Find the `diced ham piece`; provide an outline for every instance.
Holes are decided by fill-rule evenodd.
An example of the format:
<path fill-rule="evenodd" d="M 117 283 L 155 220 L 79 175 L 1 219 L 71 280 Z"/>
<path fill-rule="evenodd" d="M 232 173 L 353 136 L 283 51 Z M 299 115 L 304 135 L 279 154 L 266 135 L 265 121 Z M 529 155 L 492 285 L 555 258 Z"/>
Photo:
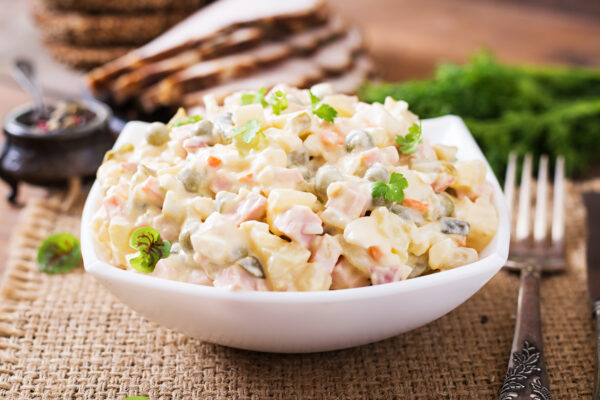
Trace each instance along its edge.
<path fill-rule="evenodd" d="M 312 255 L 309 261 L 316 263 L 324 267 L 331 273 L 342 253 L 342 248 L 337 239 L 328 234 L 320 236 L 316 236 L 313 240 L 310 247 Z"/>
<path fill-rule="evenodd" d="M 208 286 L 212 286 L 212 282 L 208 276 L 204 271 L 198 269 L 194 269 L 196 270 L 191 271 L 188 278 L 188 282 L 191 283 L 195 284 Z"/>
<path fill-rule="evenodd" d="M 232 290 L 241 290 L 264 291 L 269 289 L 265 279 L 260 279 L 253 276 L 238 266 L 234 265 L 226 268 L 221 271 L 213 282 L 214 287 L 223 287 Z"/>
<path fill-rule="evenodd" d="M 360 153 L 360 158 L 365 166 L 370 167 L 376 163 L 380 163 L 387 166 L 390 165 L 396 165 L 399 161 L 399 157 L 397 149 L 393 146 L 389 146 L 382 148 L 373 148 Z"/>
<path fill-rule="evenodd" d="M 174 241 L 178 239 L 181 227 L 178 222 L 162 214 L 154 217 L 151 225 L 160 233 L 161 237 L 166 239 L 170 241 Z"/>
<path fill-rule="evenodd" d="M 331 289 L 344 289 L 368 286 L 370 285 L 369 279 L 360 271 L 347 262 L 343 257 L 334 267 L 332 273 L 332 282 Z"/>
<path fill-rule="evenodd" d="M 107 215 L 108 219 L 109 220 L 118 215 L 124 215 L 125 201 L 123 197 L 114 194 L 107 197 L 103 200 L 103 205 Z"/>
<path fill-rule="evenodd" d="M 124 162 L 122 163 L 121 164 L 121 168 L 126 172 L 132 173 L 136 172 L 138 167 L 138 163 L 134 162 Z"/>
<path fill-rule="evenodd" d="M 326 204 L 326 208 L 321 215 L 322 220 L 329 224 L 342 229 L 353 220 L 363 215 L 371 203 L 372 196 L 368 184 L 364 184 L 356 181 L 344 181 L 342 182 L 335 182 L 329 185 L 327 192 L 328 196 L 328 200 Z"/>
<path fill-rule="evenodd" d="M 255 192 L 248 192 L 242 195 L 241 195 L 237 203 L 234 207 L 231 213 L 237 226 L 243 222 L 251 220 L 259 220 L 263 218 L 266 213 L 267 199 L 263 196 Z"/>
<path fill-rule="evenodd" d="M 214 175 L 210 181 L 210 188 L 213 192 L 217 193 L 221 191 L 228 191 L 232 188 L 233 184 L 236 180 L 236 178 L 232 173 L 227 170 L 219 169 L 214 174 Z"/>
<path fill-rule="evenodd" d="M 144 193 L 149 201 L 153 204 L 160 206 L 163 204 L 164 194 L 160 186 L 160 182 L 156 177 L 150 176 L 142 184 L 141 189 Z"/>
<path fill-rule="evenodd" d="M 201 137 L 196 136 L 194 137 L 186 138 L 182 143 L 182 147 L 188 152 L 196 149 L 205 147 L 208 145 L 206 139 Z"/>
<path fill-rule="evenodd" d="M 410 272 L 410 267 L 402 266 L 376 266 L 368 268 L 371 275 L 371 280 L 374 286 L 375 285 L 387 283 L 403 280 L 407 277 Z"/>
<path fill-rule="evenodd" d="M 444 191 L 456 181 L 456 177 L 452 175 L 444 173 L 440 173 L 432 184 L 432 188 L 436 193 L 440 193 Z"/>
<path fill-rule="evenodd" d="M 308 206 L 294 205 L 286 211 L 277 215 L 274 220 L 274 227 L 293 240 L 301 244 L 305 247 L 309 247 L 314 236 L 323 232 L 322 221 Z"/>

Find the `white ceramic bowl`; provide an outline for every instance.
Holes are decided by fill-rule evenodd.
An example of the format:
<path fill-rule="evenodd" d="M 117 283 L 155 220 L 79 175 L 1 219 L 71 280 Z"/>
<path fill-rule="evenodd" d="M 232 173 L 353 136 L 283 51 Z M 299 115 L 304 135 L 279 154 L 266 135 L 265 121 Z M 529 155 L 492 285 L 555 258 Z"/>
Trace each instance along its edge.
<path fill-rule="evenodd" d="M 101 203 L 101 190 L 95 183 L 86 202 L 82 218 L 81 241 L 85 269 L 99 280 L 111 292 L 124 303 L 149 319 L 172 329 L 203 340 L 227 346 L 258 351 L 291 353 L 325 351 L 346 348 L 385 339 L 416 328 L 439 318 L 458 306 L 480 289 L 503 265 L 507 258 L 509 239 L 509 219 L 500 186 L 489 168 L 487 178 L 494 186 L 494 200 L 500 223 L 496 234 L 477 262 L 450 270 L 399 282 L 361 288 L 316 292 L 232 292 L 225 289 L 167 280 L 113 267 L 97 258 L 91 227 L 92 216 Z M 458 145 L 458 159 L 484 159 L 483 155 L 461 119 L 455 116 L 446 116 L 423 121 L 424 136 L 434 143 Z M 137 132 L 140 122 L 131 122 L 125 128 L 115 146 Z"/>

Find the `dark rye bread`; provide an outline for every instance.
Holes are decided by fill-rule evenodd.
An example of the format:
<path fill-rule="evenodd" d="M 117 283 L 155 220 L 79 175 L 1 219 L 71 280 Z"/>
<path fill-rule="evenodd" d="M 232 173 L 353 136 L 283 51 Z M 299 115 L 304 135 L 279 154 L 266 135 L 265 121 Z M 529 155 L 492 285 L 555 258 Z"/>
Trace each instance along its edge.
<path fill-rule="evenodd" d="M 258 27 L 245 27 L 232 32 L 228 32 L 216 37 L 212 41 L 204 43 L 197 48 L 183 52 L 171 58 L 142 66 L 120 76 L 110 84 L 110 93 L 114 102 L 119 104 L 136 95 L 144 89 L 179 71 L 206 59 L 211 59 L 221 55 L 234 54 L 249 48 L 257 47 L 264 38 L 265 32 Z"/>
<path fill-rule="evenodd" d="M 177 23 L 189 16 L 190 11 L 164 11 L 128 14 L 91 14 L 69 11 L 59 11 L 50 9 L 38 1 L 31 10 L 35 21 L 41 29 L 46 39 L 56 42 L 80 46 L 139 46 L 153 39 Z"/>
<path fill-rule="evenodd" d="M 166 60 L 143 66 L 129 73 L 123 74 L 111 84 L 110 90 L 116 103 L 121 103 L 136 95 L 141 91 L 156 83 L 155 88 L 150 88 L 143 103 L 150 109 L 159 104 L 168 104 L 170 100 L 160 100 L 169 96 L 169 92 L 176 90 L 180 80 L 179 71 L 185 70 L 192 79 L 185 81 L 185 85 L 193 85 L 196 89 L 200 89 L 199 85 L 215 84 L 222 76 L 231 78 L 263 66 L 274 63 L 294 54 L 307 54 L 313 52 L 320 44 L 337 36 L 343 32 L 344 25 L 340 18 L 333 18 L 327 24 L 308 29 L 293 35 L 270 34 L 257 27 L 241 28 L 225 36 L 230 43 L 226 45 L 225 40 L 220 40 L 218 47 L 209 43 Z M 215 50 L 228 55 L 218 58 Z M 239 51 L 228 50 L 228 47 L 237 46 Z M 249 42 L 255 38 L 254 44 Z"/>
<path fill-rule="evenodd" d="M 150 110 L 160 105 L 174 104 L 180 101 L 184 91 L 190 91 L 199 90 L 215 84 L 247 74 L 257 69 L 272 65 L 294 55 L 303 55 L 312 53 L 325 42 L 333 39 L 343 33 L 343 24 L 340 18 L 335 18 L 326 25 L 309 29 L 298 34 L 285 36 L 276 41 L 266 40 L 259 45 L 244 51 L 225 56 L 192 63 L 178 71 L 169 75 L 151 87 L 145 89 L 141 99 L 145 109 Z M 119 88 L 113 86 L 112 93 L 120 93 Z M 128 75 L 124 75 L 114 83 L 117 84 Z M 145 67 L 149 70 L 152 66 Z"/>
<path fill-rule="evenodd" d="M 88 70 L 113 60 L 133 50 L 133 47 L 121 46 L 93 47 L 85 47 L 66 44 L 58 42 L 46 41 L 45 43 L 47 48 L 55 59 L 64 64 L 76 69 Z"/>
<path fill-rule="evenodd" d="M 355 60 L 361 52 L 362 39 L 358 30 L 352 29 L 343 37 L 320 48 L 310 56 L 304 57 L 291 57 L 270 67 L 262 69 L 238 79 L 226 80 L 219 84 L 189 93 L 183 93 L 182 102 L 186 107 L 190 107 L 202 105 L 204 97 L 209 94 L 214 96 L 217 101 L 221 101 L 228 95 L 236 91 L 253 90 L 262 87 L 269 89 L 277 84 L 282 83 L 292 86 L 303 87 L 321 81 L 329 76 L 338 76 L 352 69 Z"/>
<path fill-rule="evenodd" d="M 42 0 L 45 5 L 50 9 L 63 10 L 69 10 L 96 13 L 111 12 L 124 12 L 129 13 L 143 11 L 162 11 L 166 10 L 191 11 L 198 8 L 209 1 L 205 0 Z"/>
<path fill-rule="evenodd" d="M 284 34 L 324 23 L 328 14 L 323 0 L 288 0 L 284 1 L 262 0 L 220 0 L 205 7 L 146 45 L 118 59 L 91 72 L 87 78 L 91 92 L 98 94 L 107 91 L 109 85 L 122 74 L 132 71 L 142 66 L 164 60 L 212 41 L 226 32 L 231 32 L 242 27 L 259 26 L 263 29 Z"/>
<path fill-rule="evenodd" d="M 331 25 L 336 28 L 329 31 L 326 36 L 318 27 L 277 42 L 268 42 L 256 48 L 241 53 L 196 64 L 176 74 L 169 76 L 153 87 L 144 92 L 140 98 L 142 106 L 147 113 L 160 106 L 173 106 L 179 104 L 187 93 L 209 89 L 216 86 L 226 85 L 231 81 L 250 75 L 260 69 L 273 67 L 276 72 L 277 67 L 283 60 L 291 57 L 315 55 L 309 59 L 326 73 L 330 71 L 342 71 L 348 68 L 352 63 L 353 54 L 361 49 L 362 38 L 356 29 L 346 33 L 341 32 L 342 21 Z M 305 47 L 309 42 L 312 47 Z M 306 74 L 312 74 L 310 69 Z M 316 36 L 319 40 L 313 40 Z"/>

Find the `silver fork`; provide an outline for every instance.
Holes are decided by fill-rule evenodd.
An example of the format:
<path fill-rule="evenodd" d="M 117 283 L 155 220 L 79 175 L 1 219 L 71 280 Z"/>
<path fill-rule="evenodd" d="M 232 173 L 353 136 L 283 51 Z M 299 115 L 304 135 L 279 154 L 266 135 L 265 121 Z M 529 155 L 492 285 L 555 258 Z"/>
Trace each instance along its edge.
<path fill-rule="evenodd" d="M 557 272 L 563 269 L 565 264 L 564 240 L 564 158 L 557 157 L 555 168 L 551 235 L 548 238 L 548 220 L 547 216 L 548 192 L 548 157 L 544 155 L 540 157 L 536 195 L 536 202 L 532 236 L 530 220 L 531 213 L 532 155 L 528 153 L 524 159 L 516 220 L 516 226 L 512 237 L 507 268 L 520 271 L 521 275 L 516 325 L 507 372 L 500 394 L 500 400 L 532 399 L 539 400 L 551 400 L 543 350 L 539 286 L 542 272 Z M 504 192 L 510 214 L 512 214 L 515 186 L 517 157 L 514 153 L 509 156 Z"/>

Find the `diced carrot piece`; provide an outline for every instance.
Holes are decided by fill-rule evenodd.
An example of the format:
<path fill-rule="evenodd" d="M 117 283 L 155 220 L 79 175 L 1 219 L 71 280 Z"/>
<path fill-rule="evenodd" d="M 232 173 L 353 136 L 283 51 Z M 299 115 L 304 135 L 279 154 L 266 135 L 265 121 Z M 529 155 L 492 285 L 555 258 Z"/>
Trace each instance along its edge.
<path fill-rule="evenodd" d="M 208 157 L 207 162 L 208 166 L 213 167 L 217 167 L 221 165 L 222 164 L 222 160 L 218 158 L 211 155 L 211 156 Z"/>
<path fill-rule="evenodd" d="M 422 202 L 414 199 L 404 199 L 402 203 L 405 206 L 411 208 L 420 212 L 424 212 L 428 211 L 430 205 L 426 202 Z"/>
<path fill-rule="evenodd" d="M 239 180 L 241 182 L 249 183 L 254 182 L 254 176 L 252 172 L 250 172 L 240 177 Z"/>
<path fill-rule="evenodd" d="M 466 246 L 467 242 L 466 237 L 464 236 L 455 236 L 451 238 L 458 244 L 458 245 L 462 247 Z"/>
<path fill-rule="evenodd" d="M 377 261 L 381 260 L 384 256 L 384 255 L 380 248 L 376 246 L 371 246 L 368 248 L 368 252 L 372 259 L 373 259 L 376 261 Z"/>

